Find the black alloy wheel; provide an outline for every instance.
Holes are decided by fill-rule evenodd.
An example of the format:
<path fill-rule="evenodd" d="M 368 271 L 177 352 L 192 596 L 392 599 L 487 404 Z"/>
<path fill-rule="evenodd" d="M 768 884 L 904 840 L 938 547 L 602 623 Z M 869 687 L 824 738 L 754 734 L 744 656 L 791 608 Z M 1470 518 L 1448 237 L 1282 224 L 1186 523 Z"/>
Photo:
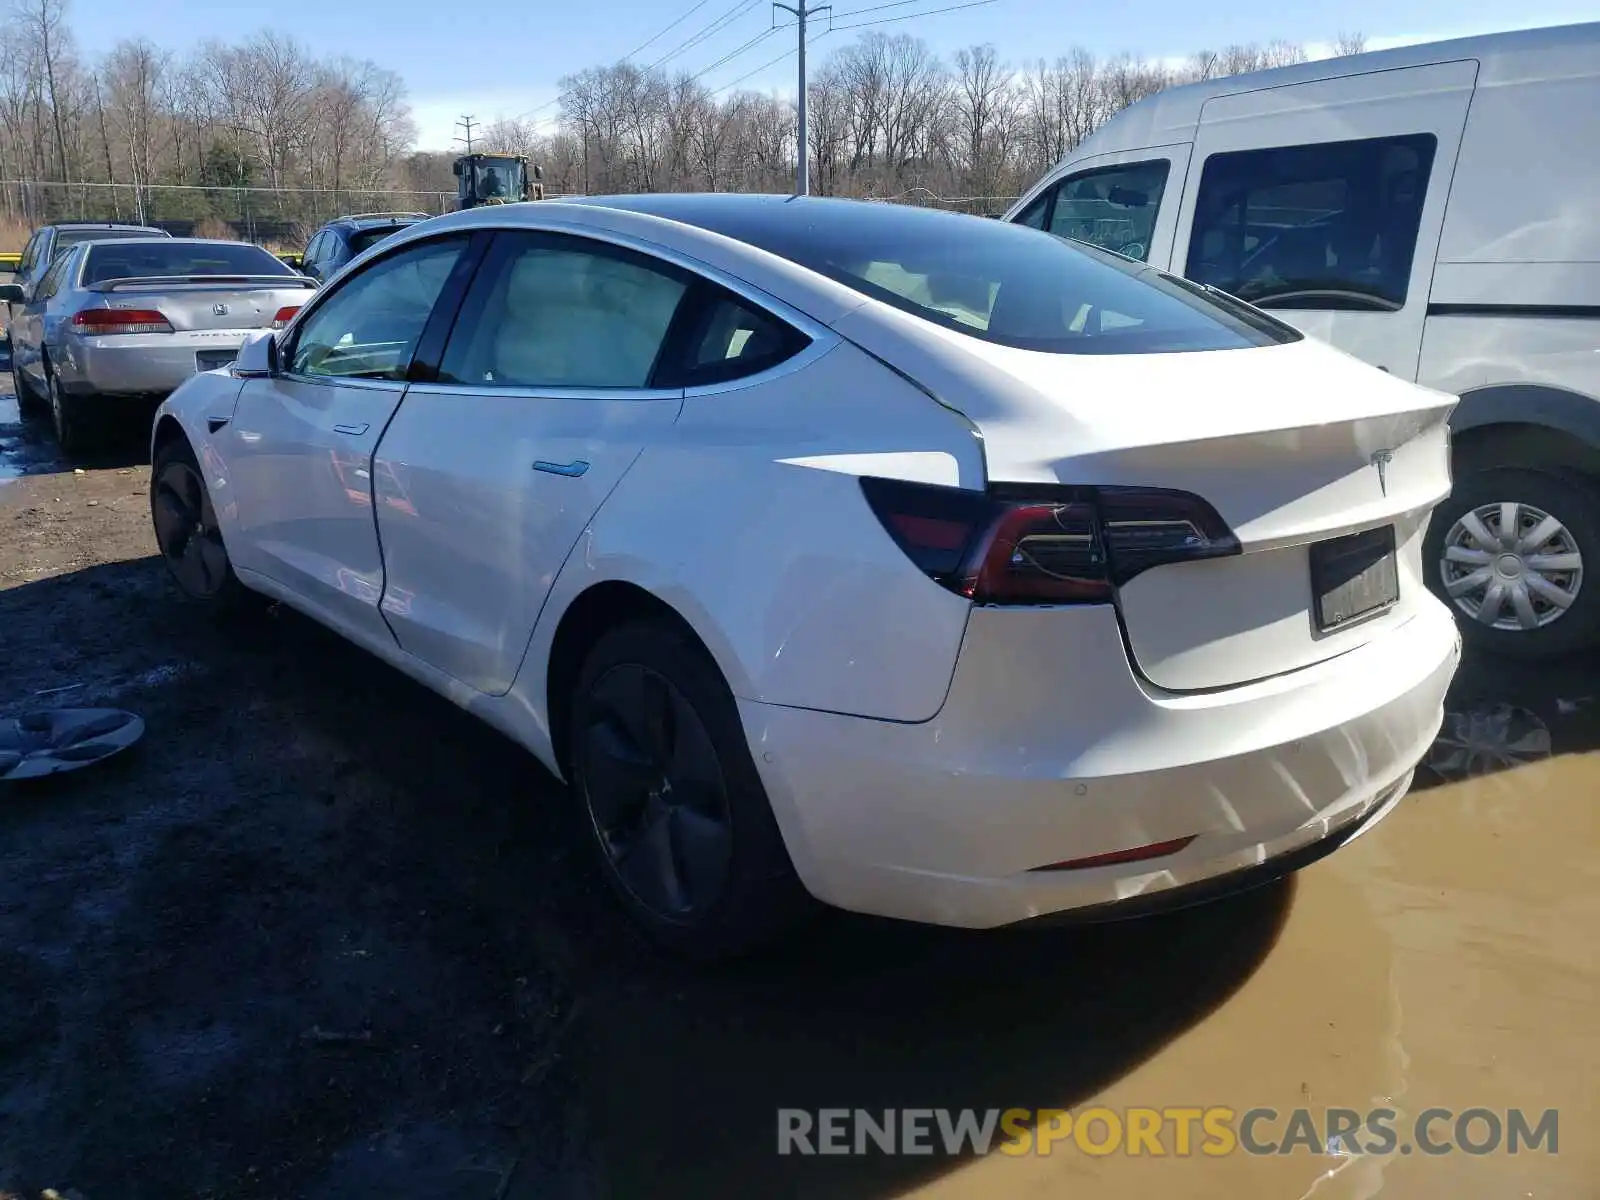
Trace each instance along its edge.
<path fill-rule="evenodd" d="M 683 922 L 711 909 L 725 888 L 732 848 L 732 822 L 721 765 L 703 721 L 675 686 L 658 672 L 635 662 L 615 665 L 596 681 L 589 694 L 590 720 L 583 738 L 585 794 L 597 838 L 619 882 L 637 902 L 665 921 Z"/>
<path fill-rule="evenodd" d="M 601 636 L 584 663 L 570 707 L 567 763 L 574 790 L 584 805 L 607 879 L 635 921 L 662 946 L 692 958 L 712 961 L 744 953 L 800 924 L 817 907 L 797 877 L 753 761 L 732 693 L 709 655 L 683 630 L 665 620 L 625 624 Z"/>
<path fill-rule="evenodd" d="M 152 466 L 151 501 L 152 522 L 159 550 L 173 578 L 185 595 L 195 600 L 220 606 L 235 603 L 244 592 L 231 567 L 212 503 L 193 454 L 185 442 L 175 441 L 159 450 Z"/>

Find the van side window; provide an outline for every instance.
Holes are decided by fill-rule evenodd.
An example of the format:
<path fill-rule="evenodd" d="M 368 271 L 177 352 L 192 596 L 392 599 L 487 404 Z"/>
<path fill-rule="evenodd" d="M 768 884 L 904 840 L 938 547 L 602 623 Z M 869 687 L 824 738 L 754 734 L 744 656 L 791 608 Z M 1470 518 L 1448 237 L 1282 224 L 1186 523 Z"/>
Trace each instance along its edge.
<path fill-rule="evenodd" d="M 1431 133 L 1216 154 L 1206 159 L 1197 196 L 1185 275 L 1191 280 L 1219 288 L 1262 307 L 1346 311 L 1399 311 L 1406 301 L 1423 203 L 1438 142 Z"/>
<path fill-rule="evenodd" d="M 1171 164 L 1163 159 L 1098 168 L 1065 178 L 1056 190 L 1054 207 L 1049 219 L 1049 232 L 1081 241 L 1142 261 L 1148 257 L 1151 238 Z"/>

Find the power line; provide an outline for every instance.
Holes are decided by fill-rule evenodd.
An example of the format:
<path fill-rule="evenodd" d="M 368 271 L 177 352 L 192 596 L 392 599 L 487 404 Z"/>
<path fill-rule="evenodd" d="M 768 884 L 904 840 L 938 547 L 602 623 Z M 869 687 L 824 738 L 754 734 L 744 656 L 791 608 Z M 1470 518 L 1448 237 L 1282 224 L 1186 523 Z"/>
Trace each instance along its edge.
<path fill-rule="evenodd" d="M 735 20 L 758 5 L 761 0 L 738 0 L 734 7 L 679 45 L 647 66 L 645 70 L 653 70 L 725 28 Z"/>
<path fill-rule="evenodd" d="M 847 17 L 893 8 L 903 7 L 913 4 L 926 2 L 926 0 L 891 0 L 891 2 L 872 5 L 867 7 L 852 9 L 837 13 L 836 16 Z"/>
<path fill-rule="evenodd" d="M 663 36 L 707 4 L 711 0 L 699 0 L 692 7 L 651 37 L 624 56 L 622 61 L 626 61 L 658 40 Z"/>
<path fill-rule="evenodd" d="M 744 74 L 714 91 L 713 95 L 720 95 L 728 91 L 754 76 L 780 63 L 797 53 L 797 47 L 791 47 L 776 57 Z M 808 37 L 806 45 L 810 46 L 828 35 L 829 30 L 825 30 L 815 35 Z"/>
<path fill-rule="evenodd" d="M 644 71 L 650 71 L 710 37 L 759 4 L 761 0 L 738 0 L 733 7 L 666 53 L 644 67 Z M 700 0 L 678 18 L 623 58 L 624 62 L 650 45 L 708 3 L 711 0 Z M 567 94 L 563 92 L 550 100 L 517 114 L 514 120 L 526 119 L 561 104 Z M 758 39 L 754 39 L 741 49 L 746 49 Z M 725 58 L 713 66 L 729 60 Z"/>
<path fill-rule="evenodd" d="M 473 115 L 464 115 L 455 122 L 456 127 L 463 127 L 465 131 L 465 137 L 452 138 L 455 142 L 465 142 L 466 152 L 470 155 L 472 151 L 473 126 L 480 123 L 475 120 Z"/>
<path fill-rule="evenodd" d="M 920 12 L 841 25 L 832 25 L 832 31 L 839 31 L 907 20 L 993 4 L 998 0 L 970 0 L 968 2 Z M 874 11 L 871 9 L 861 9 L 856 12 Z"/>
<path fill-rule="evenodd" d="M 691 82 L 699 79 L 723 65 L 747 52 L 771 37 L 779 31 L 777 26 L 764 31 L 688 78 Z"/>

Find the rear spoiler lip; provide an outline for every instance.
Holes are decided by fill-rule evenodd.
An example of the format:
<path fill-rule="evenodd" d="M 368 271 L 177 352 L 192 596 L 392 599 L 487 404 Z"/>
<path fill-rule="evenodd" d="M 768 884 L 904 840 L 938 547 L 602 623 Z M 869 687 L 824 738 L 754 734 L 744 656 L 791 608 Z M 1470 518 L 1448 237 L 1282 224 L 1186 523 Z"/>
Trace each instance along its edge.
<path fill-rule="evenodd" d="M 103 293 L 140 289 L 170 289 L 201 290 L 210 288 L 267 287 L 289 287 L 316 290 L 316 282 L 306 277 L 297 275 L 232 275 L 228 276 L 160 276 L 115 278 L 84 285 L 84 291 Z"/>

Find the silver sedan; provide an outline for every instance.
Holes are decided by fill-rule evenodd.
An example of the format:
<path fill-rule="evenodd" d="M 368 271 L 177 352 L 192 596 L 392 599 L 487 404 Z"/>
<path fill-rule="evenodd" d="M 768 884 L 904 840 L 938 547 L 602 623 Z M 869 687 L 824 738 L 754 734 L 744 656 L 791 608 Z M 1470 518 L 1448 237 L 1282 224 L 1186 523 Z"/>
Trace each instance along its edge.
<path fill-rule="evenodd" d="M 105 240 L 78 245 L 61 256 L 28 297 L 15 285 L 0 286 L 0 298 L 16 305 L 11 335 L 13 376 L 20 405 L 31 408 L 48 407 L 62 451 L 77 454 L 98 440 L 115 408 L 140 400 L 164 396 L 197 372 L 227 367 L 247 338 L 264 329 L 283 327 L 316 286 L 260 247 L 245 243 L 199 239 L 146 238 Z"/>

